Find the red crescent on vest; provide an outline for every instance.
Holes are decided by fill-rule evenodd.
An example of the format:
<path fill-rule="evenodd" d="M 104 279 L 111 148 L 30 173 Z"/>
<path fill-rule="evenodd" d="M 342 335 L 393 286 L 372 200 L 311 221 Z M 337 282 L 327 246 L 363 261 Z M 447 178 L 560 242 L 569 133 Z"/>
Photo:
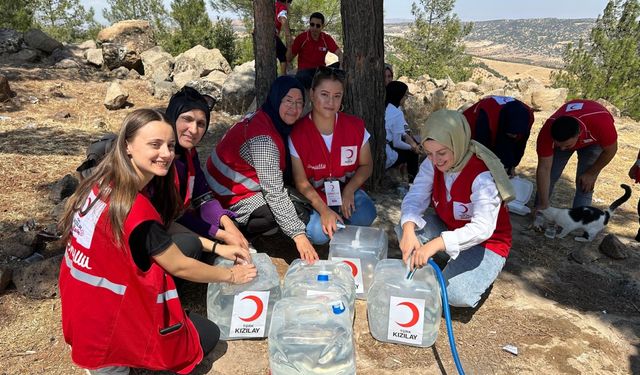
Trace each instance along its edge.
<path fill-rule="evenodd" d="M 463 209 L 462 213 L 466 213 L 470 210 L 469 209 L 466 205 L 462 204 Z"/>
<path fill-rule="evenodd" d="M 347 158 L 348 157 L 350 160 L 354 155 L 354 151 L 352 149 L 348 149 L 346 150 L 348 154 Z"/>
<path fill-rule="evenodd" d="M 354 278 L 357 275 L 358 271 L 358 270 L 356 266 L 353 262 L 347 260 L 343 260 L 343 262 L 347 264 L 351 269 L 351 272 Z"/>
<path fill-rule="evenodd" d="M 262 300 L 256 296 L 252 295 L 251 295 L 244 297 L 242 300 L 248 299 L 252 301 L 256 304 L 256 312 L 252 315 L 251 316 L 246 318 L 240 317 L 241 320 L 246 322 L 250 322 L 255 320 L 262 314 L 264 307 Z"/>
<path fill-rule="evenodd" d="M 396 322 L 399 326 L 406 328 L 414 326 L 418 321 L 419 319 L 420 314 L 418 309 L 413 303 L 409 302 L 402 302 L 396 305 L 399 306 L 405 306 L 409 308 L 411 310 L 412 314 L 412 319 L 406 323 L 402 323 Z"/>

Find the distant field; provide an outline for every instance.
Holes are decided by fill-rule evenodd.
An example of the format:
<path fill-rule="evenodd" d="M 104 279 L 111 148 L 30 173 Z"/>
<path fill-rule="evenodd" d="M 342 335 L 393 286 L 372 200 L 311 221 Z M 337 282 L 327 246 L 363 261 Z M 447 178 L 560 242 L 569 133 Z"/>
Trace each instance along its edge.
<path fill-rule="evenodd" d="M 528 77 L 532 77 L 546 85 L 551 85 L 550 74 L 555 70 L 549 68 L 538 66 L 519 63 L 508 62 L 488 59 L 485 58 L 475 57 L 476 60 L 482 62 L 492 69 L 511 80 L 514 80 L 518 78 L 522 79 Z"/>

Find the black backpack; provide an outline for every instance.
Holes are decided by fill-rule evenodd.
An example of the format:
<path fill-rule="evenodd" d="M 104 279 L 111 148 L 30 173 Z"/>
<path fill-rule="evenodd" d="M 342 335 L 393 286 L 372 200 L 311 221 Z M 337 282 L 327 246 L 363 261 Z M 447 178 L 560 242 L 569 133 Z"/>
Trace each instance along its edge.
<path fill-rule="evenodd" d="M 114 133 L 107 133 L 97 140 L 92 142 L 87 149 L 86 156 L 87 154 L 85 161 L 75 170 L 84 178 L 90 176 L 94 169 L 104 158 L 111 149 L 118 136 Z"/>

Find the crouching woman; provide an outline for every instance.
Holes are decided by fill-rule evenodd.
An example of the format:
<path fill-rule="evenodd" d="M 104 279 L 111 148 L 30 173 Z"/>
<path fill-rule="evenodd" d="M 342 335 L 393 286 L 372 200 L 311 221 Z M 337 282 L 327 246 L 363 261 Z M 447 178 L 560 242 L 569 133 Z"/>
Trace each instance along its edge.
<path fill-rule="evenodd" d="M 402 202 L 400 246 L 404 262 L 410 262 L 411 268 L 421 267 L 436 254 L 448 262 L 443 272 L 451 305 L 459 307 L 475 307 L 483 294 L 493 283 L 504 265 L 510 249 L 512 240 L 511 223 L 504 203 L 514 198 L 514 192 L 503 167 L 498 158 L 484 146 L 470 139 L 470 128 L 464 116 L 457 111 L 441 110 L 433 113 L 427 121 L 423 133 L 423 146 L 429 158 L 422 163 L 412 186 Z M 423 216 L 430 204 L 434 207 L 435 214 Z"/>
<path fill-rule="evenodd" d="M 219 338 L 219 330 L 215 323 L 193 313 L 185 313 L 177 293 L 172 275 L 191 281 L 245 283 L 256 276 L 255 265 L 237 264 L 230 268 L 214 267 L 185 256 L 172 240 L 164 227 L 176 217 L 179 201 L 174 182 L 173 167 L 175 140 L 173 129 L 163 114 L 152 109 L 139 109 L 127 116 L 113 148 L 91 176 L 84 180 L 67 204 L 60 226 L 68 242 L 61 266 L 59 281 L 62 311 L 62 324 L 65 341 L 71 345 L 72 359 L 78 365 L 100 374 L 128 374 L 131 367 L 188 373 L 214 348 Z M 248 253 L 232 250 L 218 255 L 244 263 L 249 260 Z M 206 251 L 213 251 L 212 242 L 201 238 Z"/>

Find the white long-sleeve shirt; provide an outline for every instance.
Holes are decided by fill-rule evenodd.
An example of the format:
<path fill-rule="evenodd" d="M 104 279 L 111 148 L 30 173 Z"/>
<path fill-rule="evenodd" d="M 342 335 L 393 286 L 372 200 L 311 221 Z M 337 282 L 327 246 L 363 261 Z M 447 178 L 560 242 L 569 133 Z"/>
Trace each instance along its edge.
<path fill-rule="evenodd" d="M 490 238 L 495 230 L 501 203 L 501 199 L 492 176 L 488 170 L 479 174 L 472 183 L 471 193 L 472 217 L 469 223 L 460 228 L 450 231 L 441 232 L 447 254 L 454 260 L 460 252 L 479 244 Z M 422 229 L 426 223 L 422 216 L 430 204 L 433 187 L 434 168 L 431 160 L 426 159 L 421 165 L 418 173 L 409 191 L 403 200 L 401 207 L 401 225 L 410 221 L 416 224 L 417 229 Z M 451 198 L 450 194 L 451 186 L 461 172 L 444 173 L 445 184 L 448 202 Z"/>

